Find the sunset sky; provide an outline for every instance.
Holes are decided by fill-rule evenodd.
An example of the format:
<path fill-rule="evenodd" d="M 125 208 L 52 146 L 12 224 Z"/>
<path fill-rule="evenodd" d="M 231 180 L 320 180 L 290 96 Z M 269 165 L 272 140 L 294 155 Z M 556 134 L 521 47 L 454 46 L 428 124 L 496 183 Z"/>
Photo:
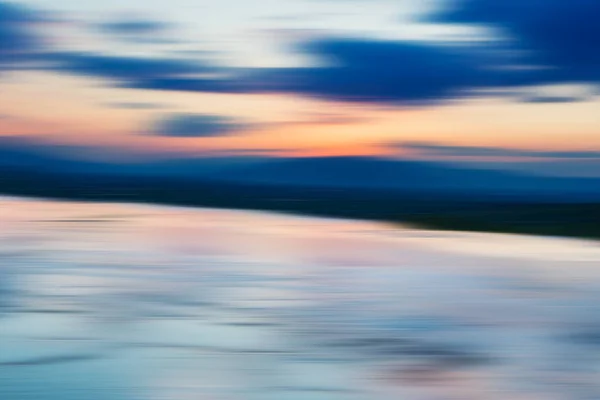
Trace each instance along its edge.
<path fill-rule="evenodd" d="M 499 162 L 554 162 L 600 169 L 600 103 L 598 87 L 600 80 L 600 3 L 596 0 L 446 0 L 218 0 L 24 0 L 0 5 L 0 136 L 19 137 L 28 143 L 61 144 L 104 156 L 146 154 L 156 157 L 222 155 L 293 156 L 314 155 L 381 155 L 414 158 Z"/>

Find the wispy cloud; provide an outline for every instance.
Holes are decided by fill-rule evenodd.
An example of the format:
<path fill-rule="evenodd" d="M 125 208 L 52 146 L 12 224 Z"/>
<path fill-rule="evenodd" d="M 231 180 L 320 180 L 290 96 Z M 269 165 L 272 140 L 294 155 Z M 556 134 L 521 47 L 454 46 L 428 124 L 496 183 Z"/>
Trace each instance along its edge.
<path fill-rule="evenodd" d="M 554 158 L 577 159 L 600 159 L 600 151 L 537 151 L 496 147 L 466 146 L 458 146 L 420 142 L 402 142 L 400 143 L 392 143 L 389 147 L 412 151 L 424 156 L 439 156 L 462 157 L 493 158 L 504 158 L 508 157 L 529 158 Z"/>
<path fill-rule="evenodd" d="M 162 136 L 183 138 L 216 137 L 229 134 L 247 129 L 250 125 L 241 122 L 235 119 L 227 117 L 215 115 L 197 114 L 171 114 L 160 117 L 151 128 L 151 134 Z"/>
<path fill-rule="evenodd" d="M 119 40 L 135 42 L 160 43 L 170 42 L 174 41 L 172 34 L 174 29 L 174 25 L 165 21 L 138 16 L 122 16 L 114 19 L 101 22 L 92 26 L 97 30 Z"/>

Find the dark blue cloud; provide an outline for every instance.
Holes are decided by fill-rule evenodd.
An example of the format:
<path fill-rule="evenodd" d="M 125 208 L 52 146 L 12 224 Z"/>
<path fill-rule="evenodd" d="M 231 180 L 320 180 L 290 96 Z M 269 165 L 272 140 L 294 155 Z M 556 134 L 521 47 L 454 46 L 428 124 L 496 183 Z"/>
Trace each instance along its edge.
<path fill-rule="evenodd" d="M 49 69 L 68 73 L 100 78 L 111 80 L 117 86 L 127 88 L 169 91 L 206 92 L 225 93 L 246 92 L 254 90 L 252 80 L 246 79 L 242 74 L 227 68 L 215 65 L 208 61 L 197 59 L 184 58 L 144 57 L 94 53 L 75 53 L 48 53 L 44 57 L 49 63 Z"/>
<path fill-rule="evenodd" d="M 134 35 L 157 34 L 163 33 L 171 28 L 171 25 L 163 21 L 138 18 L 132 18 L 128 19 L 123 19 L 105 22 L 99 24 L 98 29 L 108 33 L 120 35 Z"/>
<path fill-rule="evenodd" d="M 488 56 L 484 53 L 475 53 L 468 49 L 425 43 L 345 38 L 323 38 L 314 40 L 302 46 L 300 50 L 321 60 L 323 66 L 284 69 L 276 72 L 271 71 L 272 77 L 269 85 L 275 85 L 275 90 L 283 90 L 336 100 L 371 102 L 422 103 L 430 103 L 465 95 L 472 89 L 484 86 L 491 82 L 492 76 L 486 65 Z"/>
<path fill-rule="evenodd" d="M 27 59 L 42 46 L 42 40 L 34 31 L 34 27 L 45 20 L 44 16 L 40 13 L 17 4 L 4 2 L 0 2 L 0 69 Z"/>
<path fill-rule="evenodd" d="M 99 31 L 120 40 L 144 43 L 164 43 L 174 41 L 169 37 L 173 27 L 170 23 L 163 21 L 133 16 L 135 17 L 122 18 L 104 22 L 95 25 L 95 28 Z"/>
<path fill-rule="evenodd" d="M 204 78 L 191 78 L 172 76 L 164 76 L 162 77 L 152 77 L 133 79 L 128 80 L 122 85 L 125 87 L 140 89 L 167 91 L 201 92 L 224 93 L 243 93 L 251 91 L 252 83 L 237 77 L 222 77 L 216 76 Z"/>
<path fill-rule="evenodd" d="M 304 44 L 299 50 L 318 58 L 321 62 L 319 66 L 291 68 L 260 68 L 247 70 L 218 67 L 208 62 L 186 59 L 148 58 L 91 53 L 73 53 L 49 54 L 55 70 L 112 80 L 117 86 L 130 88 L 169 91 L 239 93 L 285 92 L 342 101 L 379 102 L 410 104 L 429 104 L 471 94 L 472 90 L 492 84 L 495 73 L 489 69 L 487 55 L 474 53 L 467 49 L 423 43 L 343 38 L 319 38 Z"/>
<path fill-rule="evenodd" d="M 530 103 L 548 104 L 549 103 L 560 103 L 575 102 L 589 100 L 589 97 L 583 96 L 560 96 L 538 95 L 531 96 L 525 96 L 519 99 L 521 102 Z"/>
<path fill-rule="evenodd" d="M 212 72 L 212 67 L 196 61 L 184 59 L 156 58 L 129 56 L 123 56 L 93 53 L 57 53 L 48 55 L 47 58 L 54 63 L 54 69 L 77 74 L 126 81 L 130 81 L 168 77 L 174 77 L 187 74 L 198 74 Z"/>
<path fill-rule="evenodd" d="M 324 65 L 310 68 L 298 68 L 278 71 L 278 79 L 269 80 L 271 85 L 279 85 L 277 89 L 337 100 L 413 104 L 434 103 L 476 93 L 474 89 L 505 89 L 527 87 L 531 93 L 518 100 L 541 102 L 563 102 L 584 99 L 577 96 L 539 96 L 538 85 L 574 83 L 595 84 L 600 83 L 600 0 L 451 0 L 427 22 L 454 24 L 475 24 L 490 28 L 495 35 L 483 43 L 478 35 L 471 43 L 435 43 L 339 38 L 315 39 L 299 49 L 302 53 L 318 57 Z"/>
<path fill-rule="evenodd" d="M 529 80 L 533 83 L 580 82 L 600 83 L 600 25 L 599 21 L 600 11 L 600 2 L 596 0 L 455 0 L 447 3 L 448 7 L 433 15 L 433 21 L 446 23 L 479 24 L 493 28 L 508 40 L 503 44 L 523 55 L 522 62 L 542 68 L 521 77 L 525 83 Z"/>
<path fill-rule="evenodd" d="M 216 137 L 247 129 L 248 125 L 231 118 L 216 115 L 196 114 L 174 114 L 161 117 L 152 128 L 152 134 L 160 136 L 187 138 L 185 137 Z"/>
<path fill-rule="evenodd" d="M 392 144 L 391 147 L 415 151 L 422 155 L 429 156 L 475 157 L 482 158 L 504 158 L 508 157 L 531 158 L 553 158 L 576 159 L 600 159 L 600 151 L 541 151 L 513 149 L 497 147 L 465 146 L 457 146 L 423 142 L 407 142 Z"/>

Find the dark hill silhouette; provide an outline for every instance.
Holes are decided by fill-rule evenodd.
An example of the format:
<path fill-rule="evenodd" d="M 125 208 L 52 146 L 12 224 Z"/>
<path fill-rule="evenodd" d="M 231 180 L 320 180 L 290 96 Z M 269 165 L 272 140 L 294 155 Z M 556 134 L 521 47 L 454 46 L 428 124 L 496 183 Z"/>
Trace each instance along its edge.
<path fill-rule="evenodd" d="M 489 230 L 600 237 L 600 178 L 562 178 L 527 175 L 490 170 L 461 168 L 441 163 L 402 161 L 372 157 L 246 158 L 228 157 L 118 163 L 87 160 L 78 153 L 78 159 L 64 150 L 10 143 L 0 143 L 0 193 L 7 194 L 93 201 L 116 201 L 160 203 L 196 206 L 269 210 L 387 221 L 409 221 L 448 229 Z"/>

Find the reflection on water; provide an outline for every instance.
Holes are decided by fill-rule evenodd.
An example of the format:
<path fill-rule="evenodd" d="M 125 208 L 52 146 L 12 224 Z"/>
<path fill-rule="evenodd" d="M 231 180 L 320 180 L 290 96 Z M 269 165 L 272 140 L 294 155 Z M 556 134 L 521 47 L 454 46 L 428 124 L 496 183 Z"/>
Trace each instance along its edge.
<path fill-rule="evenodd" d="M 325 399 L 487 400 L 600 399 L 600 249 L 594 242 L 565 239 L 401 229 L 371 223 L 297 217 L 264 213 L 146 206 L 69 203 L 6 198 L 0 199 L 0 400 L 174 400 L 219 399 L 268 400 Z"/>

